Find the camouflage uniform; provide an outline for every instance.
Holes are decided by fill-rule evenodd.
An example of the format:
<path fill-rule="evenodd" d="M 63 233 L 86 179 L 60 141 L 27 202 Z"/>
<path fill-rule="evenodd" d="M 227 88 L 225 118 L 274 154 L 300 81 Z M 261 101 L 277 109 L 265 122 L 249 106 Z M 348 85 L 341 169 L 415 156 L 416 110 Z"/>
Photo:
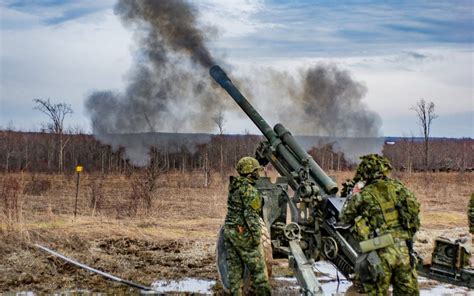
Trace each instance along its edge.
<path fill-rule="evenodd" d="M 469 203 L 468 210 L 468 216 L 469 230 L 471 234 L 474 234 L 474 192 L 471 196 Z"/>
<path fill-rule="evenodd" d="M 252 279 L 252 288 L 256 295 L 270 295 L 270 289 L 263 251 L 260 241 L 261 239 L 260 213 L 262 205 L 262 197 L 258 191 L 254 186 L 257 179 L 260 166 L 256 160 L 250 157 L 245 157 L 237 164 L 237 170 L 241 176 L 231 178 L 229 186 L 229 192 L 227 205 L 228 209 L 225 220 L 224 231 L 224 241 L 227 252 L 227 260 L 229 271 L 229 276 L 230 292 L 234 295 L 241 295 L 244 270 L 247 267 Z"/>
<path fill-rule="evenodd" d="M 376 250 L 377 254 L 380 258 L 382 271 L 375 281 L 362 282 L 365 292 L 371 295 L 384 295 L 388 294 L 390 284 L 393 284 L 393 295 L 419 295 L 417 276 L 414 266 L 414 261 L 410 261 L 410 250 L 407 243 L 411 241 L 420 224 L 418 216 L 419 210 L 419 205 L 414 196 L 403 184 L 398 181 L 390 179 L 385 175 L 392 169 L 387 159 L 377 155 L 373 154 L 361 157 L 362 161 L 353 180 L 366 182 L 360 193 L 349 198 L 343 207 L 340 218 L 344 223 L 354 223 L 353 229 L 361 241 L 370 239 L 390 233 L 394 241 L 392 245 Z"/>

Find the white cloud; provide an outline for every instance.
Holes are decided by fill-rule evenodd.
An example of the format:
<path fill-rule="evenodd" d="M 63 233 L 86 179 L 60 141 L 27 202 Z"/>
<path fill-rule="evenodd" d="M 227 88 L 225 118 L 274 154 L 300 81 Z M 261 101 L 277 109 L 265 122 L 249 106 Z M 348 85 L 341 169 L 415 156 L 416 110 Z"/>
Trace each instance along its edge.
<path fill-rule="evenodd" d="M 38 16 L 16 10 L 10 9 L 6 7 L 0 6 L 0 28 L 2 28 L 2 31 L 11 29 L 15 28 L 16 29 L 26 28 L 41 24 L 41 18 Z"/>
<path fill-rule="evenodd" d="M 412 112 L 408 109 L 422 98 L 436 103 L 439 115 L 469 111 L 474 111 L 472 86 L 473 72 L 473 51 L 468 51 L 457 49 L 442 48 L 440 49 L 426 49 L 415 51 L 422 54 L 426 58 L 419 59 L 408 56 L 404 53 L 398 56 L 392 55 L 388 56 L 362 58 L 362 64 L 355 59 L 348 62 L 347 66 L 352 69 L 357 78 L 366 82 L 369 89 L 367 98 L 370 105 L 383 116 L 393 117 Z"/>
<path fill-rule="evenodd" d="M 83 113 L 83 100 L 85 95 L 93 89 L 119 89 L 123 88 L 124 75 L 131 66 L 131 33 L 123 28 L 121 24 L 110 8 L 105 12 L 100 12 L 64 23 L 60 26 L 51 26 L 41 25 L 19 31 L 13 30 L 2 30 L 1 61 L 1 74 L 2 88 L 0 93 L 2 106 L 14 106 L 19 109 L 6 110 L 2 107 L 1 126 L 12 119 L 15 125 L 19 125 L 25 128 L 33 128 L 41 119 L 41 115 L 35 111 L 31 111 L 33 98 L 49 98 L 53 101 L 65 101 L 71 104 L 75 112 L 73 121 L 85 127 L 89 124 Z M 27 120 L 21 120 L 21 114 L 30 115 Z"/>
<path fill-rule="evenodd" d="M 369 6 L 329 7 L 306 10 L 286 4 L 277 7 L 264 1 L 236 0 L 193 0 L 199 10 L 202 25 L 215 25 L 220 33 L 211 44 L 214 52 L 226 56 L 235 75 L 244 76 L 255 68 L 269 66 L 296 74 L 298 70 L 320 61 L 335 63 L 351 71 L 354 79 L 367 85 L 368 93 L 365 99 L 370 108 L 386 118 L 384 130 L 397 135 L 411 132 L 402 122 L 413 113 L 408 109 L 422 98 L 436 102 L 438 115 L 447 117 L 460 112 L 474 112 L 474 53 L 471 43 L 462 48 L 458 43 L 443 48 L 436 40 L 423 43 L 417 39 L 409 40 L 403 38 L 403 33 L 391 32 L 381 25 L 395 23 L 426 30 L 426 24 L 410 17 L 418 13 L 416 5 L 405 11 L 384 9 L 382 3 L 375 9 Z M 21 11 L 0 7 L 0 88 L 0 126 L 6 126 L 11 119 L 15 125 L 30 128 L 45 120 L 39 112 L 32 110 L 32 98 L 49 98 L 53 100 L 64 100 L 72 104 L 75 113 L 73 122 L 88 126 L 88 119 L 83 112 L 83 98 L 91 91 L 97 89 L 124 89 L 124 78 L 132 63 L 132 32 L 124 28 L 113 12 L 112 1 L 92 1 L 68 1 L 65 5 L 44 9 L 28 5 Z M 440 4 L 424 11 L 426 18 L 453 20 L 457 14 L 461 19 L 466 15 L 450 4 Z M 238 114 L 229 114 L 228 132 L 256 131 L 247 118 Z M 64 15 L 69 11 L 83 8 L 97 11 L 50 26 L 44 24 L 46 20 Z M 342 29 L 380 33 L 372 40 L 366 36 L 348 36 L 336 34 Z M 277 98 L 273 107 L 280 103 Z M 412 132 L 418 133 L 415 125 Z"/>
<path fill-rule="evenodd" d="M 229 0 L 225 1 L 213 0 L 205 0 L 203 1 L 194 1 L 199 8 L 200 18 L 204 24 L 217 26 L 220 34 L 224 38 L 229 38 L 242 37 L 260 30 L 268 25 L 261 22 L 255 15 L 264 8 L 264 4 L 262 0 L 253 1 L 245 0 Z"/>
<path fill-rule="evenodd" d="M 234 60 L 237 65 L 233 74 L 244 77 L 259 67 L 268 67 L 288 72 L 295 76 L 298 74 L 298 69 L 307 68 L 317 63 L 333 63 L 351 72 L 354 80 L 364 83 L 368 87 L 368 92 L 364 100 L 371 110 L 376 111 L 383 119 L 383 132 L 387 135 L 418 135 L 418 129 L 414 112 L 410 109 L 419 100 L 423 98 L 436 104 L 436 113 L 442 118 L 450 118 L 458 114 L 474 113 L 474 51 L 470 49 L 446 48 L 427 48 L 419 49 L 416 48 L 402 51 L 397 54 L 358 56 L 347 57 L 343 56 L 311 58 L 271 58 L 255 59 L 251 57 Z M 474 127 L 469 128 L 470 122 L 463 121 L 457 122 L 455 126 L 453 121 L 449 121 L 453 129 L 460 129 L 464 132 L 469 132 L 463 136 L 474 136 Z M 238 131 L 238 126 L 245 123 L 241 121 L 233 127 Z M 275 104 L 283 104 L 281 97 Z M 445 132 L 450 128 L 444 128 L 445 133 L 440 135 L 450 135 Z M 408 125 L 407 118 L 412 120 Z"/>
<path fill-rule="evenodd" d="M 51 22 L 55 24 L 65 22 L 72 19 L 76 19 L 92 13 L 109 9 L 114 4 L 116 0 L 103 0 L 99 1 L 91 0 L 76 0 L 74 1 L 68 1 L 52 3 L 39 1 L 32 2 L 28 1 L 3 1 L 0 5 L 0 9 L 5 10 L 20 12 L 25 15 L 29 15 L 37 19 L 41 20 L 42 23 L 46 24 Z M 5 23 L 10 24 L 16 24 L 17 19 L 10 18 L 12 19 L 7 19 Z"/>

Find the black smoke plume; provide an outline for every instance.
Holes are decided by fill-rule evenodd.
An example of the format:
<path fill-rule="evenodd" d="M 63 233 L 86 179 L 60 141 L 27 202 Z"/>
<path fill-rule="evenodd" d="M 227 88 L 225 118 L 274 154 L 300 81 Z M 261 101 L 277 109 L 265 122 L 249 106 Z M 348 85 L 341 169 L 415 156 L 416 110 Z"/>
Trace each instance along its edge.
<path fill-rule="evenodd" d="M 197 9 L 187 2 L 182 0 L 143 0 L 139 1 L 135 0 L 120 0 L 116 6 L 115 11 L 121 18 L 125 24 L 139 24 L 144 22 L 151 27 L 147 37 L 141 44 L 146 46 L 150 52 L 149 56 L 151 61 L 160 60 L 165 57 L 162 45 L 168 46 L 172 51 L 188 53 L 192 60 L 207 68 L 211 67 L 214 63 L 210 53 L 205 44 L 206 37 L 203 31 L 197 28 L 196 21 Z M 161 44 L 157 44 L 156 41 L 161 41 Z"/>
<path fill-rule="evenodd" d="M 335 65 L 319 63 L 302 70 L 296 75 L 291 75 L 285 72 L 268 69 L 258 69 L 256 75 L 260 79 L 248 79 L 244 82 L 252 85 L 253 96 L 263 103 L 259 103 L 259 109 L 266 110 L 265 117 L 273 117 L 273 120 L 283 123 L 294 134 L 299 135 L 305 149 L 310 149 L 316 145 L 333 144 L 334 148 L 344 153 L 347 159 L 357 163 L 360 155 L 371 153 L 381 153 L 384 142 L 380 130 L 382 122 L 380 116 L 368 108 L 363 101 L 367 89 L 364 84 L 353 79 L 351 74 L 346 70 L 341 69 Z M 319 136 L 317 138 L 303 136 Z"/>
<path fill-rule="evenodd" d="M 133 30 L 138 50 L 135 54 L 134 63 L 128 77 L 128 85 L 122 93 L 108 90 L 94 92 L 86 99 L 86 108 L 91 117 L 93 131 L 98 139 L 116 148 L 125 147 L 126 156 L 136 165 L 147 164 L 150 141 L 128 135 L 137 133 L 149 138 L 151 132 L 209 132 L 213 130 L 212 117 L 219 111 L 235 107 L 231 99 L 212 83 L 208 73 L 209 67 L 215 63 L 207 44 L 215 28 L 199 28 L 197 19 L 198 10 L 185 0 L 119 0 L 114 10 L 125 26 Z M 247 87 L 243 91 L 261 111 L 264 115 L 284 123 L 294 134 L 339 137 L 374 137 L 379 135 L 380 118 L 363 104 L 362 99 L 366 92 L 366 86 L 353 80 L 349 73 L 334 66 L 319 64 L 303 71 L 296 77 L 273 70 L 258 71 L 246 74 L 241 79 Z M 236 81 L 235 74 L 227 73 Z"/>
<path fill-rule="evenodd" d="M 208 74 L 208 69 L 214 62 L 205 43 L 207 39 L 206 33 L 198 28 L 196 19 L 197 11 L 189 2 L 178 0 L 140 0 L 120 0 L 115 7 L 115 12 L 120 18 L 125 26 L 134 30 L 139 49 L 135 56 L 134 64 L 128 79 L 128 85 L 123 93 L 108 91 L 95 91 L 86 100 L 86 108 L 91 117 L 94 134 L 103 142 L 114 145 L 115 148 L 124 147 L 127 155 L 134 164 L 141 165 L 147 162 L 148 156 L 136 151 L 140 145 L 130 143 L 128 138 L 122 135 L 133 133 L 156 132 L 167 132 L 211 130 L 213 114 L 224 108 L 222 104 L 226 102 L 217 96 L 222 94 L 212 87 Z M 140 151 L 147 151 L 149 147 L 141 147 Z M 112 142 L 110 135 L 114 135 Z"/>
<path fill-rule="evenodd" d="M 352 79 L 348 71 L 340 69 L 334 65 L 319 64 L 302 72 L 299 88 L 289 87 L 292 91 L 289 95 L 291 99 L 292 111 L 280 112 L 281 121 L 287 122 L 302 134 L 315 134 L 321 136 L 344 137 L 375 137 L 380 136 L 381 119 L 378 114 L 370 110 L 362 101 L 367 91 L 366 85 Z"/>

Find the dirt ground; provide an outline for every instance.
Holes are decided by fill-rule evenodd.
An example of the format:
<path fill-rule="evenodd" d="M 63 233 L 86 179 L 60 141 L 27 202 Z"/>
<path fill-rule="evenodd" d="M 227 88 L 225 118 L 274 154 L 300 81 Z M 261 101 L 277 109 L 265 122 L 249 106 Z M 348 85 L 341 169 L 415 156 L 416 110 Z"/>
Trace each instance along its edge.
<path fill-rule="evenodd" d="M 216 234 L 225 216 L 227 179 L 214 174 L 210 186 L 204 187 L 203 176 L 199 173 L 169 173 L 158 178 L 151 205 L 147 207 L 142 201 L 134 199 L 133 182 L 141 176 L 107 176 L 82 174 L 79 190 L 77 218 L 73 217 L 76 180 L 74 175 L 17 174 L 0 176 L 0 186 L 17 181 L 19 185 L 15 202 L 0 200 L 0 292 L 30 291 L 45 293 L 68 290 L 109 291 L 131 293 L 128 289 L 79 269 L 36 248 L 33 244 L 41 244 L 86 264 L 128 280 L 147 285 L 157 280 L 195 278 L 218 280 L 215 264 L 215 246 Z M 473 189 L 474 173 L 396 174 L 416 194 L 422 206 L 422 231 L 418 234 L 417 249 L 422 254 L 430 253 L 434 236 L 441 235 L 453 238 L 468 237 L 466 206 Z M 351 172 L 333 173 L 339 184 L 351 176 Z M 285 266 L 275 266 L 276 276 L 285 276 L 289 272 Z M 217 294 L 222 290 L 216 287 Z"/>

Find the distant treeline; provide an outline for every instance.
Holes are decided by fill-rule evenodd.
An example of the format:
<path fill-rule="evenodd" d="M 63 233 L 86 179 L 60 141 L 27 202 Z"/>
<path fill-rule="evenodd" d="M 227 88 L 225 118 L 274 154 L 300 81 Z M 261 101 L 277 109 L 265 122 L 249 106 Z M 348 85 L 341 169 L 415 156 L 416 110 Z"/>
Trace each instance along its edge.
<path fill-rule="evenodd" d="M 468 138 L 457 139 L 449 138 L 434 138 L 429 140 L 429 157 L 428 170 L 435 171 L 473 171 L 474 167 L 474 139 Z M 386 141 L 383 150 L 383 155 L 389 158 L 394 168 L 401 171 L 421 171 L 425 170 L 424 160 L 424 142 L 417 138 L 401 138 L 393 139 Z"/>
<path fill-rule="evenodd" d="M 66 145 L 63 144 L 63 153 L 59 153 L 58 136 L 50 133 L 33 133 L 2 130 L 0 134 L 0 171 L 4 173 L 24 171 L 31 172 L 54 173 L 62 171 L 67 172 L 73 172 L 76 165 L 83 165 L 86 171 L 105 173 L 126 173 L 133 169 L 139 169 L 132 165 L 130 161 L 126 160 L 124 148 L 119 148 L 115 150 L 109 145 L 102 144 L 91 135 L 85 134 L 67 134 L 63 135 Z M 253 155 L 262 137 L 254 135 L 207 135 L 206 141 L 198 143 L 189 142 L 184 134 L 175 134 L 178 140 L 150 149 L 149 155 L 152 160 L 153 165 L 163 171 L 177 171 L 202 170 L 206 172 L 215 172 L 228 173 L 242 156 Z M 474 164 L 474 139 L 433 139 L 430 143 L 430 159 L 429 170 L 451 171 L 472 171 Z M 393 166 L 395 170 L 417 171 L 424 170 L 423 155 L 423 143 L 415 138 L 397 138 L 386 142 L 383 148 L 383 154 L 391 160 Z M 335 151 L 333 144 L 329 143 L 311 148 L 309 152 L 324 170 L 348 170 L 354 168 L 354 164 L 348 161 L 342 152 Z M 167 133 L 166 139 L 175 137 Z M 62 155 L 63 161 L 58 160 Z M 58 167 L 62 162 L 63 168 Z"/>

